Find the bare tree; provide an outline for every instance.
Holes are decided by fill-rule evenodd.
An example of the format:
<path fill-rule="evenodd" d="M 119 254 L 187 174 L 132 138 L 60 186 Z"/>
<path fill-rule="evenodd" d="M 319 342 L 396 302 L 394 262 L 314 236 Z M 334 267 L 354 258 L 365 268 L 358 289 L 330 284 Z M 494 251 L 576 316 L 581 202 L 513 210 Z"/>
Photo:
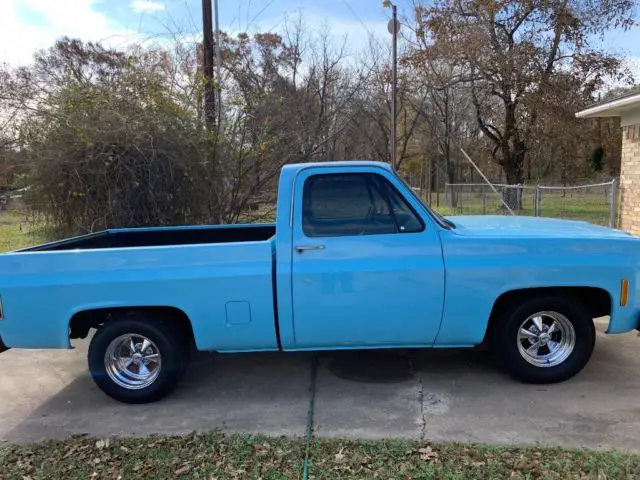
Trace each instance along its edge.
<path fill-rule="evenodd" d="M 590 46 L 589 40 L 592 35 L 601 35 L 610 28 L 627 27 L 633 23 L 633 0 L 610 0 L 603 2 L 576 0 L 489 2 L 473 0 L 439 0 L 431 7 L 417 9 L 420 19 L 419 32 L 425 46 L 419 54 L 452 62 L 460 67 L 460 80 L 470 85 L 477 122 L 484 135 L 493 145 L 492 156 L 504 171 L 507 181 L 513 184 L 522 183 L 525 178 L 524 166 L 541 110 L 551 96 L 555 101 L 566 84 L 563 80 L 565 73 L 571 74 L 573 87 L 589 96 L 602 84 L 605 75 L 621 75 L 621 64 L 617 57 L 602 52 Z"/>

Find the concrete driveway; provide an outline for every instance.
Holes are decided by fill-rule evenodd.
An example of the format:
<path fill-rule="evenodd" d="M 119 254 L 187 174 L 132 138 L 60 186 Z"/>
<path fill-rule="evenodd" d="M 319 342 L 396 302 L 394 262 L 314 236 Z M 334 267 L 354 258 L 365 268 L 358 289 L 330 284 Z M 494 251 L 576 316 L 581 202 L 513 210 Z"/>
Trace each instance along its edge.
<path fill-rule="evenodd" d="M 556 445 L 640 451 L 640 340 L 633 335 L 604 336 L 605 323 L 598 322 L 597 347 L 589 367 L 569 382 L 550 386 L 520 385 L 497 370 L 486 353 L 469 351 L 434 351 L 320 354 L 317 373 L 314 426 L 316 435 L 355 438 L 407 437 L 416 439 L 517 444 L 542 443 Z M 219 428 L 228 431 L 258 432 L 273 435 L 304 435 L 310 396 L 312 354 L 253 354 L 231 355 L 197 354 L 180 386 L 169 398 L 154 404 L 136 406 L 122 405 L 101 394 L 88 376 L 85 357 L 87 345 L 85 341 L 72 351 L 10 351 L 0 354 L 0 440 L 27 441 L 81 434 L 94 436 L 178 433 Z"/>

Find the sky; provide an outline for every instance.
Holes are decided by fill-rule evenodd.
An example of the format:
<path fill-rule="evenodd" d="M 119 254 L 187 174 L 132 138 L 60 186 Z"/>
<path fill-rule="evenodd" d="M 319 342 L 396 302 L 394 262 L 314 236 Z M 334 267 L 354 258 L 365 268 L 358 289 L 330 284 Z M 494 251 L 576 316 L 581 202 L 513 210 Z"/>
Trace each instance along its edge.
<path fill-rule="evenodd" d="M 0 0 L 0 61 L 12 64 L 24 64 L 29 62 L 35 49 L 48 47 L 59 37 L 65 35 L 86 40 L 100 40 L 114 45 L 123 44 L 133 41 L 167 38 L 173 33 L 180 32 L 182 37 L 195 39 L 201 36 L 201 0 Z M 319 30 L 325 23 L 329 25 L 332 36 L 340 38 L 348 34 L 348 40 L 355 45 L 367 43 L 368 32 L 377 32 L 390 37 L 385 29 L 390 13 L 382 7 L 382 0 L 219 0 L 220 29 L 232 32 L 249 31 L 274 31 L 282 33 L 286 17 L 291 18 L 301 13 L 310 29 Z"/>
<path fill-rule="evenodd" d="M 0 0 L 0 61 L 16 65 L 28 64 L 35 50 L 48 47 L 58 38 L 65 35 L 88 41 L 101 41 L 113 45 L 167 38 L 178 32 L 185 41 L 196 41 L 201 35 L 201 0 Z M 219 0 L 220 29 L 236 33 L 242 31 L 268 31 L 282 33 L 286 16 L 293 17 L 301 12 L 308 27 L 316 31 L 327 25 L 337 42 L 346 37 L 353 51 L 367 43 L 369 34 L 373 33 L 382 38 L 392 39 L 385 29 L 391 12 L 382 7 L 382 0 Z M 607 34 L 601 46 L 626 56 L 640 81 L 640 25 L 628 31 L 614 31 Z M 411 13 L 410 0 L 397 0 L 400 12 Z"/>

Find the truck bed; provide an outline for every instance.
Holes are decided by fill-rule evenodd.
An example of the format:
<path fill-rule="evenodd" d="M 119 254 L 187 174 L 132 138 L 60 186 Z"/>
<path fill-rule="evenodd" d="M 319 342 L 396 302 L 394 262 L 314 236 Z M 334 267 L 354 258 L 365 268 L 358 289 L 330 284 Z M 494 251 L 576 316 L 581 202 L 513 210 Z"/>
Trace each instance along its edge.
<path fill-rule="evenodd" d="M 182 313 L 191 320 L 197 347 L 201 350 L 231 351 L 244 350 L 278 350 L 275 316 L 274 280 L 275 238 L 251 241 L 247 239 L 269 236 L 275 229 L 262 226 L 241 227 L 152 229 L 125 232 L 116 231 L 45 245 L 24 251 L 0 254 L 0 290 L 4 316 L 0 323 L 0 337 L 8 347 L 29 348 L 70 348 L 69 335 L 72 319 L 80 312 L 140 308 L 169 308 Z M 24 336 L 23 318 L 30 318 L 29 334 Z M 136 245 L 141 248 L 108 248 Z"/>
<path fill-rule="evenodd" d="M 265 241 L 273 237 L 276 231 L 275 224 L 241 224 L 239 225 L 180 227 L 138 228 L 128 229 L 114 229 L 71 238 L 23 249 L 19 252 L 31 252 L 77 250 L 142 247 L 182 245 L 228 243 Z"/>

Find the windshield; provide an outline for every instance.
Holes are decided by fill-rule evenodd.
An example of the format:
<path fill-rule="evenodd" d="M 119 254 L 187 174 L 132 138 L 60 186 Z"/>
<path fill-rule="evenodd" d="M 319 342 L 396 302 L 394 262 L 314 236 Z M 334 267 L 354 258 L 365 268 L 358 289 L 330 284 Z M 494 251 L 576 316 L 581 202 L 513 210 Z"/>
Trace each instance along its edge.
<path fill-rule="evenodd" d="M 429 206 L 414 190 L 401 176 L 394 172 L 394 175 L 399 179 L 401 183 L 405 185 L 407 189 L 410 193 L 424 208 L 443 228 L 451 229 L 456 227 L 455 223 L 448 219 L 444 217 L 440 214 L 432 210 Z"/>

